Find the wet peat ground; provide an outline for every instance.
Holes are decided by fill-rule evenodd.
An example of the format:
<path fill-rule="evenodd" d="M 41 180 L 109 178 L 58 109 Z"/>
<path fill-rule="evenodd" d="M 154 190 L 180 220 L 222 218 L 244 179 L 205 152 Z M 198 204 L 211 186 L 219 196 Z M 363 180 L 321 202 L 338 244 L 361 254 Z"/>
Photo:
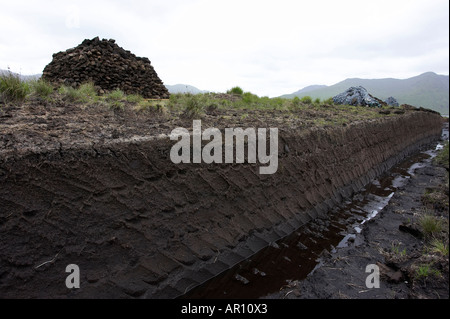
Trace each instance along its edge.
<path fill-rule="evenodd" d="M 409 225 L 416 225 L 419 218 L 425 212 L 443 217 L 447 220 L 446 228 L 448 228 L 448 205 L 445 210 L 437 209 L 424 205 L 422 198 L 428 189 L 440 188 L 447 184 L 446 194 L 448 199 L 448 172 L 442 167 L 438 167 L 429 161 L 424 165 L 416 169 L 413 176 L 396 192 L 386 207 L 374 218 L 368 221 L 366 226 L 347 247 L 340 248 L 320 260 L 321 266 L 304 280 L 290 282 L 278 292 L 267 296 L 271 298 L 304 299 L 449 299 L 449 261 L 448 256 L 442 256 L 436 260 L 436 256 L 427 255 L 425 239 L 416 237 L 409 229 L 418 229 Z M 366 271 L 366 267 L 371 264 L 379 265 L 381 277 L 380 288 L 367 289 L 366 280 L 370 273 Z M 440 272 L 418 279 L 415 272 L 418 265 L 433 264 Z"/>

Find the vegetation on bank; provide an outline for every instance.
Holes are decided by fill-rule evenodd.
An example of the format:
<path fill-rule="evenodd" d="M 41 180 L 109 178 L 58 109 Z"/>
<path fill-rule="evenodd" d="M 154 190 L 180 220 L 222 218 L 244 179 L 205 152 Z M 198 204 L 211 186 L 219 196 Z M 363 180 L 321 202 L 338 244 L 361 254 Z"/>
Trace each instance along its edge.
<path fill-rule="evenodd" d="M 434 287 L 448 286 L 449 269 L 449 177 L 448 172 L 442 179 L 439 185 L 426 189 L 421 198 L 422 204 L 420 208 L 413 211 L 412 217 L 405 218 L 403 225 L 411 235 L 419 239 L 419 243 L 403 243 L 397 240 L 392 241 L 390 249 L 383 248 L 382 252 L 385 258 L 384 264 L 389 265 L 395 265 L 395 269 L 401 269 L 401 273 L 406 274 L 404 278 L 415 292 L 425 289 L 430 286 L 429 292 L 431 297 Z M 439 166 L 448 167 L 448 141 L 445 148 L 440 151 L 434 160 L 434 164 Z M 395 211 L 401 214 L 403 210 Z"/>
<path fill-rule="evenodd" d="M 422 196 L 422 201 L 424 205 L 423 211 L 419 213 L 418 224 L 418 228 L 423 235 L 424 243 L 423 253 L 413 265 L 414 273 L 414 280 L 426 281 L 429 277 L 448 279 L 449 255 L 449 177 L 448 169 L 449 165 L 449 144 L 447 140 L 444 147 L 434 159 L 434 164 L 447 168 L 447 173 L 446 180 L 439 187 L 431 189 L 427 189 Z"/>
<path fill-rule="evenodd" d="M 183 94 L 172 94 L 168 100 L 148 100 L 137 94 L 128 95 L 118 89 L 104 94 L 99 94 L 100 88 L 95 87 L 94 83 L 86 83 L 76 88 L 64 85 L 57 87 L 43 80 L 23 81 L 15 74 L 0 75 L 0 92 L 3 103 L 14 104 L 37 100 L 48 104 L 57 103 L 66 103 L 79 104 L 84 107 L 90 106 L 105 107 L 113 111 L 118 112 L 131 108 L 137 112 L 150 112 L 165 115 L 170 113 L 174 116 L 191 119 L 198 118 L 227 111 L 239 111 L 241 120 L 248 118 L 254 110 L 263 111 L 283 111 L 285 119 L 301 119 L 305 125 L 326 126 L 346 125 L 353 121 L 377 118 L 404 113 L 403 109 L 386 107 L 382 109 L 352 106 L 334 105 L 333 100 L 329 99 L 323 101 L 319 99 L 314 100 L 308 96 L 301 98 L 296 97 L 292 99 L 260 97 L 237 86 L 232 88 L 225 93 Z"/>
<path fill-rule="evenodd" d="M 447 169 L 448 172 L 449 170 L 449 141 L 446 141 L 443 148 L 435 158 L 434 160 L 436 164 L 441 166 Z"/>
<path fill-rule="evenodd" d="M 1 97 L 4 101 L 9 102 L 20 102 L 24 100 L 30 92 L 30 87 L 29 83 L 22 81 L 19 77 L 11 73 L 0 76 L 0 91 Z"/>

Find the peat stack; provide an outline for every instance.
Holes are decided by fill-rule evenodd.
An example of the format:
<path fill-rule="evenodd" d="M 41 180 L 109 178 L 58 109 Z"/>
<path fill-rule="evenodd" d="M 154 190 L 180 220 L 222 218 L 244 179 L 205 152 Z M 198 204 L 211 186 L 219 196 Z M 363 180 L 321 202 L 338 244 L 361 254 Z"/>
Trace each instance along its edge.
<path fill-rule="evenodd" d="M 138 57 L 129 51 L 125 50 L 117 45 L 114 40 L 101 40 L 97 37 L 91 40 L 85 40 L 78 46 L 63 52 L 53 54 L 53 59 L 51 63 L 46 66 L 43 72 L 42 78 L 52 83 L 70 85 L 76 87 L 85 82 L 92 82 L 104 91 L 111 91 L 116 89 L 120 89 L 127 94 L 139 94 L 145 98 L 158 99 L 165 99 L 169 98 L 169 92 L 160 79 L 154 69 L 149 59 L 144 57 Z"/>

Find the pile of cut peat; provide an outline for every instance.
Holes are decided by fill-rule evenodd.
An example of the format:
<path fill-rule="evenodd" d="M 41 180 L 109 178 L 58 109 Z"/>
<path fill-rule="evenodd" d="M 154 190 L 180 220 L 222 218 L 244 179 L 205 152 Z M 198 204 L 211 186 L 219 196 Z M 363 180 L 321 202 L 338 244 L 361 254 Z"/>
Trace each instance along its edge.
<path fill-rule="evenodd" d="M 108 91 L 119 89 L 128 94 L 141 94 L 144 98 L 161 99 L 165 99 L 169 98 L 169 92 L 157 74 L 149 59 L 144 57 L 138 57 L 129 51 L 125 50 L 117 45 L 114 40 L 100 39 L 97 37 L 91 40 L 85 40 L 78 46 L 63 52 L 54 54 L 52 62 L 46 66 L 43 72 L 43 79 L 59 84 L 71 85 L 76 87 L 85 82 L 92 82 L 103 90 Z"/>

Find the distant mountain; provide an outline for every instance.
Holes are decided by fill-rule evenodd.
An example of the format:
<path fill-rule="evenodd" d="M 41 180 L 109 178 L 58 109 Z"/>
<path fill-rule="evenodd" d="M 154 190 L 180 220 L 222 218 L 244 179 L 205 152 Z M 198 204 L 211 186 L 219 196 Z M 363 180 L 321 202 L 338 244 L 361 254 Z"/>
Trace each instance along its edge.
<path fill-rule="evenodd" d="M 0 75 L 6 75 L 10 73 L 11 73 L 14 75 L 19 76 L 20 79 L 24 81 L 32 80 L 36 80 L 40 78 L 41 76 L 41 74 L 29 75 L 23 75 L 13 72 L 6 70 L 0 69 Z"/>
<path fill-rule="evenodd" d="M 292 97 L 297 96 L 305 96 L 305 94 L 316 90 L 327 88 L 327 86 L 325 85 L 310 85 L 312 86 L 308 86 L 292 94 L 291 93 Z"/>
<path fill-rule="evenodd" d="M 165 85 L 166 87 L 169 91 L 169 93 L 173 94 L 180 93 L 189 93 L 193 94 L 208 93 L 208 91 L 203 91 L 193 86 L 184 84 L 179 84 L 175 85 Z"/>
<path fill-rule="evenodd" d="M 420 106 L 434 110 L 446 115 L 449 115 L 449 76 L 445 75 L 439 75 L 432 72 L 428 72 L 405 80 L 389 78 L 383 79 L 362 79 L 356 78 L 348 79 L 331 86 L 310 86 L 291 94 L 281 96 L 287 98 L 309 96 L 313 98 L 327 99 L 343 92 L 353 86 L 362 86 L 368 90 L 371 95 L 384 100 L 391 96 L 397 99 L 400 104 L 410 104 L 416 106 Z"/>

